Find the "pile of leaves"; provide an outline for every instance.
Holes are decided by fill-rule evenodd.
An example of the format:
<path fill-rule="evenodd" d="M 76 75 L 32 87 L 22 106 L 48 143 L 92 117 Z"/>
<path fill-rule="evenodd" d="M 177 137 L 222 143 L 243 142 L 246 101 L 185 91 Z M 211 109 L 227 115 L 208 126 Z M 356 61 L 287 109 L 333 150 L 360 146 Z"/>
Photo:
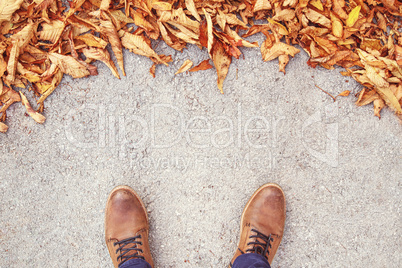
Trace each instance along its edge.
<path fill-rule="evenodd" d="M 151 40 L 161 39 L 169 46 L 181 52 L 189 43 L 207 51 L 214 67 L 208 59 L 193 67 L 192 60 L 186 60 L 176 74 L 187 71 L 198 71 L 213 68 L 217 70 L 217 86 L 223 94 L 223 85 L 233 57 L 238 58 L 242 55 L 240 47 L 259 47 L 264 61 L 269 61 L 278 58 L 280 71 L 284 72 L 289 59 L 301 51 L 293 45 L 299 45 L 311 56 L 307 63 L 311 67 L 321 66 L 328 69 L 334 69 L 334 64 L 347 69 L 341 74 L 355 78 L 363 87 L 356 102 L 359 106 L 373 103 L 375 113 L 379 118 L 381 110 L 385 105 L 395 111 L 399 117 L 402 113 L 402 41 L 401 26 L 402 4 L 399 0 L 264 0 L 167 0 L 163 1 L 147 0 L 74 0 L 69 2 L 54 0 L 0 0 L 0 132 L 7 132 L 6 113 L 12 103 L 21 102 L 28 114 L 37 122 L 42 123 L 46 120 L 42 114 L 46 98 L 57 88 L 65 74 L 78 78 L 97 74 L 97 68 L 92 64 L 96 59 L 107 65 L 114 76 L 120 78 L 119 71 L 109 55 L 112 51 L 123 76 L 125 72 L 122 48 L 154 61 L 149 73 L 154 76 L 157 65 L 168 65 L 173 57 L 166 55 L 158 55 L 152 47 Z M 32 92 L 38 108 L 34 110 L 22 91 L 15 88 L 25 88 Z M 267 38 L 260 44 L 243 39 L 260 32 Z"/>

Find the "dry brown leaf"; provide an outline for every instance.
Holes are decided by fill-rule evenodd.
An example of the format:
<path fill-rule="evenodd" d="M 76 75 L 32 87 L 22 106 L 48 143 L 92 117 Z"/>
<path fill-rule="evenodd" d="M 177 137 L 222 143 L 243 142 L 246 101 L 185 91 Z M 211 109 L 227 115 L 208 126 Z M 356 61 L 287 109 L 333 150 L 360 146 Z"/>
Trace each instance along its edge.
<path fill-rule="evenodd" d="M 175 74 L 175 75 L 185 72 L 191 68 L 193 64 L 193 62 L 191 60 L 187 59 L 178 70 Z"/>
<path fill-rule="evenodd" d="M 8 129 L 8 126 L 5 124 L 1 122 L 0 123 L 0 132 L 2 133 L 6 133 Z"/>
<path fill-rule="evenodd" d="M 132 18 L 128 17 L 120 10 L 113 10 L 112 12 L 111 10 L 111 15 L 117 20 L 120 22 L 128 24 L 129 23 L 135 23 L 135 22 Z"/>
<path fill-rule="evenodd" d="M 90 48 L 84 48 L 83 51 L 84 55 L 88 58 L 92 59 L 99 60 L 105 63 L 111 71 L 113 75 L 119 79 L 120 79 L 120 77 L 117 69 L 110 57 L 110 56 L 109 52 L 105 49 L 104 49 L 92 47 Z"/>
<path fill-rule="evenodd" d="M 50 53 L 49 56 L 50 61 L 54 64 L 59 67 L 62 72 L 70 75 L 74 78 L 79 78 L 89 76 L 90 74 L 89 70 L 82 64 L 79 62 L 74 58 L 70 56 L 63 55 L 56 53 Z"/>
<path fill-rule="evenodd" d="M 20 49 L 20 53 L 22 52 L 31 40 L 34 34 L 35 27 L 36 25 L 32 23 L 29 23 L 20 31 L 12 36 L 11 39 L 11 40 L 13 43 L 18 41 L 18 46 Z"/>
<path fill-rule="evenodd" d="M 42 90 L 43 93 L 37 102 L 37 104 L 43 104 L 43 103 L 48 96 L 55 90 L 60 83 L 63 77 L 64 74 L 59 68 L 55 73 L 49 86 L 47 86 L 45 90 Z"/>
<path fill-rule="evenodd" d="M 71 6 L 70 4 L 70 8 L 67 14 L 66 13 L 66 18 L 68 18 L 74 14 L 83 4 L 86 0 L 73 0 Z"/>
<path fill-rule="evenodd" d="M 339 38 L 342 38 L 343 36 L 343 26 L 342 21 L 331 12 L 330 14 L 332 25 L 332 31 L 333 35 Z"/>
<path fill-rule="evenodd" d="M 84 42 L 85 42 L 86 45 L 90 46 L 105 49 L 108 43 L 102 39 L 91 34 L 87 33 L 87 34 L 76 36 L 74 39 L 80 40 Z"/>
<path fill-rule="evenodd" d="M 399 114 L 401 114 L 402 112 L 401 105 L 396 97 L 390 89 L 390 86 L 388 82 L 377 72 L 375 68 L 371 66 L 366 64 L 365 67 L 366 71 L 366 75 L 370 83 L 371 82 L 373 86 L 374 84 L 375 89 L 380 95 L 387 104 L 389 106 Z"/>
<path fill-rule="evenodd" d="M 19 9 L 23 1 L 24 0 L 4 0 L 0 1 L 0 24 L 5 21 L 9 21 L 11 18 L 14 12 Z"/>
<path fill-rule="evenodd" d="M 21 77 L 26 79 L 30 82 L 32 83 L 37 82 L 41 80 L 41 76 L 38 74 L 27 69 L 19 62 L 17 64 L 17 71 Z"/>
<path fill-rule="evenodd" d="M 150 46 L 146 41 L 144 36 L 140 35 L 131 34 L 122 30 L 121 29 L 119 33 L 121 36 L 121 41 L 123 46 L 128 49 L 132 52 L 141 55 L 151 58 L 155 58 L 158 62 L 164 64 L 167 66 L 169 65 L 161 59 L 158 55 Z"/>
<path fill-rule="evenodd" d="M 253 12 L 256 12 L 264 10 L 268 10 L 272 8 L 272 7 L 269 1 L 267 0 L 257 0 L 254 5 L 253 10 Z"/>
<path fill-rule="evenodd" d="M 65 27 L 65 23 L 59 20 L 55 20 L 50 23 L 46 23 L 46 22 L 41 24 L 42 28 L 42 30 L 38 32 L 38 35 L 39 39 L 49 41 L 54 44 L 58 41 Z"/>
<path fill-rule="evenodd" d="M 134 20 L 134 24 L 144 29 L 149 37 L 153 39 L 157 39 L 159 35 L 159 32 L 157 28 L 155 28 L 153 24 L 146 20 L 142 13 L 136 11 L 132 9 L 130 9 L 130 12 Z M 160 21 L 158 21 L 157 23 L 159 26 Z"/>
<path fill-rule="evenodd" d="M 3 105 L 0 109 L 0 113 L 4 114 L 6 111 L 13 103 L 21 101 L 20 95 L 14 90 L 8 87 L 4 87 L 3 90 L 2 94 L 0 96 L 0 103 L 3 103 Z"/>
<path fill-rule="evenodd" d="M 214 41 L 213 30 L 213 26 L 211 17 L 207 11 L 203 8 L 204 13 L 207 23 L 207 46 L 208 52 L 212 58 L 211 53 L 212 48 Z"/>
<path fill-rule="evenodd" d="M 220 42 L 216 42 L 213 47 L 211 52 L 212 54 L 212 59 L 216 68 L 218 76 L 217 83 L 220 90 L 222 94 L 224 93 L 223 88 L 223 83 L 228 73 L 230 64 L 231 64 L 232 58 L 226 51 L 223 47 L 223 46 Z"/>
<path fill-rule="evenodd" d="M 272 19 L 278 21 L 290 21 L 294 19 L 295 17 L 295 11 L 292 9 L 284 9 L 275 14 L 277 15 L 275 15 Z"/>
<path fill-rule="evenodd" d="M 0 79 L 1 81 L 1 77 L 5 74 L 4 73 L 7 69 L 7 63 L 4 59 L 2 55 L 0 55 Z M 1 96 L 1 92 L 0 94 Z"/>
<path fill-rule="evenodd" d="M 276 42 L 278 43 L 274 43 L 272 47 L 263 52 L 262 56 L 264 61 L 269 61 L 274 59 L 280 56 L 281 55 L 289 55 L 293 57 L 294 57 L 294 55 L 300 52 L 300 50 L 292 46 L 281 42 Z"/>
<path fill-rule="evenodd" d="M 372 103 L 375 99 L 379 99 L 380 97 L 376 91 L 374 90 L 368 90 L 367 88 L 363 88 L 363 89 L 359 94 L 358 100 L 357 100 L 355 104 L 358 106 L 363 106 Z"/>
<path fill-rule="evenodd" d="M 284 72 L 282 73 L 286 74 L 285 68 L 289 61 L 289 55 L 287 54 L 283 54 L 278 56 L 279 64 L 279 71 Z"/>
<path fill-rule="evenodd" d="M 331 20 L 326 17 L 322 14 L 316 11 L 311 9 L 307 9 L 307 10 L 305 13 L 306 16 L 311 22 L 323 25 L 324 27 L 329 28 L 331 27 Z"/>
<path fill-rule="evenodd" d="M 378 118 L 382 118 L 381 117 L 380 113 L 383 108 L 385 105 L 384 101 L 381 99 L 376 99 L 373 101 L 374 109 L 374 115 L 378 117 Z"/>
<path fill-rule="evenodd" d="M 100 4 L 99 9 L 102 10 L 106 11 L 108 10 L 111 3 L 111 0 L 102 0 Z"/>
<path fill-rule="evenodd" d="M 19 93 L 20 93 L 22 105 L 24 105 L 26 109 L 28 114 L 38 123 L 42 124 L 45 122 L 46 118 L 41 114 L 32 109 L 32 108 L 27 99 L 25 95 L 20 91 Z"/>
<path fill-rule="evenodd" d="M 152 6 L 153 9 L 158 10 L 164 11 L 168 11 L 172 9 L 172 4 L 166 2 L 158 1 L 153 1 Z"/>
<path fill-rule="evenodd" d="M 201 18 L 198 13 L 194 2 L 193 0 L 185 0 L 186 7 L 191 13 L 198 21 L 201 21 Z"/>
<path fill-rule="evenodd" d="M 122 44 L 119 38 L 119 36 L 116 29 L 111 21 L 107 20 L 101 20 L 101 28 L 102 32 L 108 39 L 110 43 L 117 60 L 117 62 L 124 76 L 126 76 L 125 70 L 124 67 L 124 63 L 122 49 Z"/>
<path fill-rule="evenodd" d="M 18 40 L 14 42 L 11 48 L 11 50 L 8 63 L 7 64 L 7 71 L 8 75 L 6 76 L 5 81 L 6 83 L 10 84 L 14 83 L 17 65 L 18 64 L 19 48 L 19 42 Z"/>

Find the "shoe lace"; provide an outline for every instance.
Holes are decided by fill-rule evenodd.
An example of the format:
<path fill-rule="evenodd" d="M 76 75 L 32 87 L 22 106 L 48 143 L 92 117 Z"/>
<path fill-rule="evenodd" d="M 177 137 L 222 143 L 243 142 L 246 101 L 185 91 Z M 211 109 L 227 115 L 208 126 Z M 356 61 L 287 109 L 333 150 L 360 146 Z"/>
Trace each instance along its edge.
<path fill-rule="evenodd" d="M 269 256 L 269 248 L 272 248 L 271 242 L 273 242 L 274 238 L 273 238 L 271 233 L 267 236 L 255 229 L 250 230 L 256 233 L 255 235 L 252 235 L 248 238 L 255 238 L 255 241 L 251 242 L 250 242 L 246 245 L 253 245 L 253 249 L 247 249 L 246 252 L 251 253 L 256 253 L 262 255 L 263 255 L 266 259 L 268 254 Z"/>
<path fill-rule="evenodd" d="M 140 235 L 133 237 L 122 240 L 114 243 L 114 246 L 119 246 L 116 250 L 116 255 L 120 250 L 120 254 L 117 258 L 117 261 L 121 260 L 120 265 L 127 261 L 131 259 L 137 258 L 144 259 L 144 257 L 140 255 L 139 254 L 139 253 L 143 253 L 143 250 L 137 247 L 137 245 L 142 245 L 142 241 L 136 241 L 137 239 L 141 239 L 141 235 Z M 135 252 L 134 253 L 129 255 L 130 250 L 131 251 Z M 132 244 L 132 246 L 128 245 Z"/>

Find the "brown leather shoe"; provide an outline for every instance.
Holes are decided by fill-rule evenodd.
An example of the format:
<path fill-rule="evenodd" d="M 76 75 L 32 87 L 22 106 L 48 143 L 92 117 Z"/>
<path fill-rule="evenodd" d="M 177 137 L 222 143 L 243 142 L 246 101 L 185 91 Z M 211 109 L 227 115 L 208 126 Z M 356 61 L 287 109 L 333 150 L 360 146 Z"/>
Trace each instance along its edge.
<path fill-rule="evenodd" d="M 105 215 L 105 238 L 108 249 L 114 265 L 116 268 L 121 264 L 129 260 L 137 258 L 146 260 L 153 268 L 153 261 L 150 252 L 148 239 L 149 229 L 148 216 L 144 205 L 139 197 L 133 189 L 127 186 L 118 186 L 111 192 L 107 201 Z"/>
<path fill-rule="evenodd" d="M 283 234 L 286 215 L 286 207 L 284 194 L 281 188 L 277 184 L 266 184 L 261 187 L 255 192 L 246 205 L 243 211 L 241 219 L 240 239 L 238 247 L 229 267 L 231 267 L 236 258 L 242 254 L 253 253 L 257 253 L 263 255 L 268 261 L 270 265 L 280 244 Z"/>

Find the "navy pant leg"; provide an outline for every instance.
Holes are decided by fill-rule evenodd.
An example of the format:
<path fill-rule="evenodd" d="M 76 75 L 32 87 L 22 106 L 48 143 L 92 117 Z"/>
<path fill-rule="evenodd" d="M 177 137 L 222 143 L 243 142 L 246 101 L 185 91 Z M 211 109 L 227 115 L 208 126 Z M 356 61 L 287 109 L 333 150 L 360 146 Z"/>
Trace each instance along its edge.
<path fill-rule="evenodd" d="M 270 266 L 266 258 L 259 254 L 253 253 L 246 253 L 248 254 L 243 254 L 237 257 L 234 262 L 232 268 L 270 268 Z"/>
<path fill-rule="evenodd" d="M 130 260 L 129 260 L 120 265 L 119 264 L 119 268 L 151 268 L 150 264 L 144 260 L 142 259 L 132 259 Z"/>

